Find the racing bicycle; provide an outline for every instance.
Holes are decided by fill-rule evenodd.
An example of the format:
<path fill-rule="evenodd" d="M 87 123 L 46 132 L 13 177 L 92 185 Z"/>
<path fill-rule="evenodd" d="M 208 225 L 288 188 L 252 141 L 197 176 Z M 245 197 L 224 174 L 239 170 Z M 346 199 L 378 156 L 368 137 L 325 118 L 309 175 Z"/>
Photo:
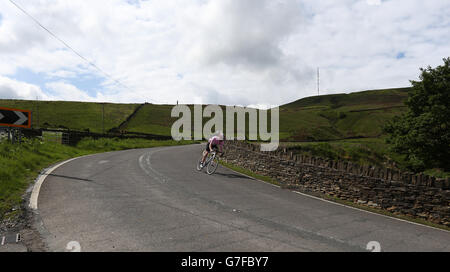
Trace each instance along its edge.
<path fill-rule="evenodd" d="M 216 170 L 219 164 L 219 160 L 218 151 L 216 150 L 210 151 L 203 165 L 203 167 L 201 167 L 202 155 L 200 158 L 197 163 L 197 170 L 200 171 L 204 168 L 206 167 L 206 171 L 209 175 L 213 174 Z"/>

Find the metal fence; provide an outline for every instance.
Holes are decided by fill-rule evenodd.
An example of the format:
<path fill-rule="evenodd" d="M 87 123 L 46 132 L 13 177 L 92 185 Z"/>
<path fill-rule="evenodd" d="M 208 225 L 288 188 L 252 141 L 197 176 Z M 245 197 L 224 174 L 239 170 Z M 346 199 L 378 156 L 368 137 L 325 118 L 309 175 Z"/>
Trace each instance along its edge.
<path fill-rule="evenodd" d="M 42 131 L 42 140 L 46 142 L 52 142 L 62 144 L 63 142 L 63 132 L 49 131 Z"/>

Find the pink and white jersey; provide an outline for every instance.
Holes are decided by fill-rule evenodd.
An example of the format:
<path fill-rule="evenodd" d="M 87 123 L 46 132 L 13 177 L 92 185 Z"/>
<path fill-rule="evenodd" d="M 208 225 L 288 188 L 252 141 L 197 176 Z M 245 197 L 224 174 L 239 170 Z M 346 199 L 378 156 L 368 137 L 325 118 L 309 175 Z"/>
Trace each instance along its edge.
<path fill-rule="evenodd" d="M 217 145 L 221 147 L 223 146 L 223 141 L 220 141 L 220 138 L 218 136 L 214 136 L 212 137 L 207 141 L 210 143 L 212 143 L 212 145 Z"/>

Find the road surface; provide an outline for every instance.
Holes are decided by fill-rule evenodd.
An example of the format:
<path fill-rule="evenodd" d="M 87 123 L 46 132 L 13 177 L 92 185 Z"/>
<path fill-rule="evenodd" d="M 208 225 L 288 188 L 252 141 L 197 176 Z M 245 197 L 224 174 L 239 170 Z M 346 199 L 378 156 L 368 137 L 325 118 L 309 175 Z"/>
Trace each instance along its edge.
<path fill-rule="evenodd" d="M 82 251 L 327 251 L 366 251 L 367 244 L 371 241 L 379 242 L 382 251 L 450 251 L 450 233 L 445 231 L 405 222 L 312 198 L 253 179 L 221 167 L 211 176 L 195 170 L 195 165 L 204 145 L 190 145 L 110 152 L 79 158 L 61 166 L 49 175 L 41 187 L 38 202 L 38 213 L 42 223 L 41 234 L 50 251 L 64 251 L 69 241 L 79 242 Z"/>

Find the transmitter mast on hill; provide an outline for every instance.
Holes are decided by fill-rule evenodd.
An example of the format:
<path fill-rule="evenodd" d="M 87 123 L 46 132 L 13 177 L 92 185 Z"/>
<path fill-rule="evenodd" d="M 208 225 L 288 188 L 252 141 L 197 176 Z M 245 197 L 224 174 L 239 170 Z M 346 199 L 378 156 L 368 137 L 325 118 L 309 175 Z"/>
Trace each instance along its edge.
<path fill-rule="evenodd" d="M 317 69 L 317 87 L 318 97 L 320 94 L 320 79 L 319 66 Z"/>

